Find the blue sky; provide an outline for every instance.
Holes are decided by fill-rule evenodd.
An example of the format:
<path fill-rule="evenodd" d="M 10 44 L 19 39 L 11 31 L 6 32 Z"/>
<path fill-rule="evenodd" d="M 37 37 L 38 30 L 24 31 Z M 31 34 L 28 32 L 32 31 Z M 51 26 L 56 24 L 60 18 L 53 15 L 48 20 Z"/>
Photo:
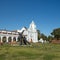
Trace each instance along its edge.
<path fill-rule="evenodd" d="M 30 22 L 31 24 L 32 19 L 34 21 L 37 27 L 37 29 L 39 29 L 41 33 L 44 33 L 46 35 L 50 35 L 50 33 L 51 33 L 53 29 L 58 28 L 60 28 L 60 0 L 0 0 L 0 29 L 14 30 L 19 29 L 20 29 L 24 26 L 26 26 L 28 29 Z"/>

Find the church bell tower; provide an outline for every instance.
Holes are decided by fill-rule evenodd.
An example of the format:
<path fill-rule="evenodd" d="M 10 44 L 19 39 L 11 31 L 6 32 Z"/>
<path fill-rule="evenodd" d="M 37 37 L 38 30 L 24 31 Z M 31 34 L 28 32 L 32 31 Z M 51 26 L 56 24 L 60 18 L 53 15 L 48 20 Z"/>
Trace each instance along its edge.
<path fill-rule="evenodd" d="M 38 42 L 38 35 L 35 23 L 34 22 L 33 20 L 29 27 L 28 32 L 28 37 L 29 41 L 33 42 L 35 42 L 33 43 Z"/>

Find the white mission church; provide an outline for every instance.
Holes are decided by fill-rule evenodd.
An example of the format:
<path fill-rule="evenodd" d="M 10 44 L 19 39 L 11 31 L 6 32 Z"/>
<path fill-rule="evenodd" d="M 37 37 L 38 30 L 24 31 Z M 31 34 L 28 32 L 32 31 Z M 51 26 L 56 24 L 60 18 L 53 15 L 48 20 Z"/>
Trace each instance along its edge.
<path fill-rule="evenodd" d="M 26 37 L 27 41 L 35 43 L 38 42 L 38 35 L 35 23 L 33 22 L 35 21 L 32 21 L 28 29 L 25 27 L 24 27 L 20 30 L 12 31 L 4 30 L 0 30 L 0 42 L 12 42 L 16 41 L 17 43 L 19 34 L 20 33 L 24 30 L 23 35 Z"/>

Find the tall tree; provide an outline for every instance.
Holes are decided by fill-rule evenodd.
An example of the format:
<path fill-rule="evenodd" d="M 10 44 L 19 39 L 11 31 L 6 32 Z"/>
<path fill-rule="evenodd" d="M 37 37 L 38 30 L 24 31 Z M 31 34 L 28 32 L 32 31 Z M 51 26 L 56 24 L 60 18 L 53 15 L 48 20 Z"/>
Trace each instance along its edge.
<path fill-rule="evenodd" d="M 40 30 L 37 30 L 38 34 L 38 40 L 40 40 Z"/>
<path fill-rule="evenodd" d="M 54 39 L 55 37 L 58 41 L 60 38 L 60 28 L 56 28 L 56 30 L 55 28 L 51 34 L 53 37 L 54 35 Z"/>
<path fill-rule="evenodd" d="M 43 40 L 47 40 L 47 36 L 42 33 L 41 36 L 41 37 Z"/>
<path fill-rule="evenodd" d="M 50 43 L 53 39 L 53 37 L 49 35 L 47 39 Z"/>

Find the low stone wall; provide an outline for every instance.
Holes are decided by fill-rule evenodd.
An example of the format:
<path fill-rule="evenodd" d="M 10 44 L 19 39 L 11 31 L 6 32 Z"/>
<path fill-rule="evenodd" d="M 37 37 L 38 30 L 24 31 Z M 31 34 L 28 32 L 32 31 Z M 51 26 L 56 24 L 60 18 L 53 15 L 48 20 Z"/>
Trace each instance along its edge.
<path fill-rule="evenodd" d="M 51 44 L 52 43 L 60 44 L 60 40 L 52 40 Z"/>

